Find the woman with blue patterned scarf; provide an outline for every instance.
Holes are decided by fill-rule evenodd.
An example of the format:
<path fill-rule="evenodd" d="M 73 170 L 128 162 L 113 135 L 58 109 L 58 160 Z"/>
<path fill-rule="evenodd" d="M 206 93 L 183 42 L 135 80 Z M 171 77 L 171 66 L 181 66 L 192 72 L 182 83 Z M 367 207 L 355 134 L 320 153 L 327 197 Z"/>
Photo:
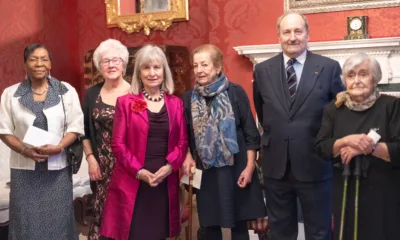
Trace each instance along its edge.
<path fill-rule="evenodd" d="M 187 120 L 190 150 L 186 157 L 183 167 L 186 174 L 190 174 L 189 168 L 194 167 L 203 170 L 201 185 L 201 189 L 196 191 L 196 198 L 200 225 L 203 229 L 205 239 L 215 240 L 222 239 L 221 228 L 231 228 L 231 235 L 234 240 L 249 240 L 247 221 L 263 217 L 266 215 L 264 203 L 259 180 L 255 171 L 255 162 L 256 152 L 259 148 L 260 138 L 250 107 L 249 100 L 243 88 L 238 85 L 231 83 L 223 73 L 223 56 L 221 51 L 215 46 L 208 44 L 196 48 L 193 52 L 193 64 L 196 81 L 194 88 L 184 94 L 185 115 Z"/>

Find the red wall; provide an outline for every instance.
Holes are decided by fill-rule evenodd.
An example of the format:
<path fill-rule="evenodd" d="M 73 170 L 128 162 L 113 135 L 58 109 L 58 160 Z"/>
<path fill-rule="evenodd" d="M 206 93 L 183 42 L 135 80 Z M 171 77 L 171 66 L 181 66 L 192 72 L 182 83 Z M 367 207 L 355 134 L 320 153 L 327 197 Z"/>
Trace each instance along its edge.
<path fill-rule="evenodd" d="M 212 23 L 210 29 L 210 42 L 220 47 L 224 53 L 226 71 L 229 79 L 239 83 L 243 86 L 248 94 L 249 98 L 252 98 L 252 88 L 251 84 L 252 76 L 252 64 L 249 59 L 243 56 L 238 56 L 236 51 L 232 48 L 236 46 L 279 43 L 276 28 L 276 20 L 283 12 L 283 1 L 269 1 L 268 5 L 265 1 L 243 0 L 226 0 L 222 1 L 208 0 L 209 4 L 209 21 Z M 368 30 L 371 38 L 400 36 L 400 21 L 398 21 L 398 14 L 400 8 L 383 8 L 381 9 L 375 9 L 351 11 L 314 14 L 307 14 L 310 28 L 310 41 L 319 41 L 342 40 L 347 33 L 347 16 L 369 15 Z"/>
<path fill-rule="evenodd" d="M 21 80 L 25 76 L 22 53 L 24 48 L 28 43 L 39 42 L 46 44 L 53 54 L 53 68 L 52 75 L 58 78 L 72 83 L 79 92 L 83 93 L 83 56 L 90 49 L 96 48 L 100 42 L 108 38 L 116 38 L 128 46 L 138 46 L 146 43 L 180 45 L 188 46 L 190 50 L 199 45 L 206 43 L 216 44 L 224 52 L 226 72 L 229 78 L 233 81 L 241 84 L 251 97 L 252 64 L 246 57 L 238 56 L 232 47 L 242 45 L 277 43 L 276 24 L 277 17 L 283 13 L 283 1 L 265 1 L 243 0 L 189 0 L 190 12 L 190 21 L 177 23 L 165 32 L 152 32 L 149 37 L 141 33 L 127 34 L 116 28 L 107 29 L 106 24 L 106 16 L 104 0 L 81 1 L 75 0 L 19 0 L 17 1 L 0 1 L 0 15 L 5 20 L 0 22 L 0 93 L 6 87 Z M 315 14 L 307 15 L 310 25 L 310 41 L 341 40 L 346 33 L 346 16 L 369 15 L 369 33 L 372 38 L 400 36 L 400 23 L 397 16 L 400 8 L 384 8 L 367 10 Z"/>
<path fill-rule="evenodd" d="M 16 1 L 0 1 L 0 15 L 2 19 L 0 25 L 0 93 L 5 88 L 13 84 L 22 81 L 26 74 L 24 68 L 23 55 L 23 51 L 26 46 L 31 43 L 40 43 L 45 44 L 53 55 L 52 68 L 51 74 L 55 77 L 70 82 L 76 87 L 80 86 L 81 77 L 78 70 L 81 63 L 80 57 L 77 51 L 79 43 L 77 36 L 77 24 L 72 24 L 79 17 L 76 12 L 77 4 L 77 0 L 68 0 L 68 2 L 63 0 L 20 0 Z"/>
<path fill-rule="evenodd" d="M 79 1 L 78 6 L 78 11 L 79 17 L 78 21 L 79 31 L 79 55 L 83 62 L 84 55 L 89 49 L 94 49 L 103 41 L 109 38 L 119 39 L 124 44 L 130 47 L 143 45 L 149 43 L 160 45 L 178 45 L 187 46 L 190 50 L 197 46 L 208 42 L 208 23 L 207 21 L 208 7 L 206 0 L 190 0 L 190 9 L 189 11 L 190 21 L 186 22 L 174 23 L 172 27 L 165 32 L 156 31 L 147 36 L 142 32 L 138 33 L 128 34 L 117 28 L 107 28 L 106 23 L 106 12 L 104 0 L 93 0 L 91 1 Z M 80 70 L 83 77 L 83 64 Z M 84 90 L 82 85 L 81 91 Z"/>

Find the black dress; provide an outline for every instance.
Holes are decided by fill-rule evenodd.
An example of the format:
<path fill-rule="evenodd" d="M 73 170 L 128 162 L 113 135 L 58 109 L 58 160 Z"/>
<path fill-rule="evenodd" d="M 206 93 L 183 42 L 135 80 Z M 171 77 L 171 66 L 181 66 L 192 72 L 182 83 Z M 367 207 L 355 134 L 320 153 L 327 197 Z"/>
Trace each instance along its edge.
<path fill-rule="evenodd" d="M 336 108 L 333 102 L 326 107 L 322 124 L 318 137 L 317 144 L 317 149 L 325 158 L 332 158 L 333 145 L 336 140 L 345 136 L 353 134 L 368 133 L 370 129 L 375 129 L 382 138 L 378 141 L 387 143 L 390 156 L 391 162 L 387 162 L 371 155 L 362 156 L 363 174 L 360 181 L 359 196 L 358 239 L 367 240 L 399 240 L 400 212 L 400 110 L 400 103 L 398 99 L 390 96 L 382 95 L 371 108 L 365 111 L 351 111 L 347 107 L 343 106 Z M 339 158 L 334 159 L 334 164 L 333 199 L 334 226 L 335 240 L 339 236 L 343 189 L 344 182 L 342 175 L 342 169 Z M 344 239 L 353 239 L 354 225 L 354 212 L 355 182 L 354 177 L 349 180 L 347 196 L 347 208 L 345 222 Z M 350 165 L 353 170 L 354 161 L 350 161 Z"/>
<path fill-rule="evenodd" d="M 203 170 L 201 186 L 201 190 L 196 190 L 197 203 L 200 227 L 220 226 L 224 228 L 234 228 L 237 222 L 256 219 L 266 216 L 266 211 L 259 179 L 255 169 L 251 183 L 244 188 L 240 188 L 237 184 L 238 178 L 247 165 L 247 150 L 258 150 L 260 146 L 260 137 L 253 118 L 247 96 L 243 89 L 238 85 L 230 83 L 228 90 L 228 95 L 234 111 L 237 133 L 237 139 L 240 151 L 234 157 L 234 165 L 217 168 L 214 167 L 204 170 L 202 162 L 198 158 L 194 151 L 195 147 L 194 136 L 191 113 L 191 100 L 192 90 L 185 93 L 183 99 L 185 111 L 185 116 L 187 120 L 190 151 L 196 162 L 196 167 Z"/>
<path fill-rule="evenodd" d="M 140 240 L 144 239 L 149 240 L 159 240 L 169 237 L 169 203 L 168 196 L 167 179 L 166 179 L 156 187 L 150 187 L 147 182 L 141 181 L 140 183 L 136 198 L 130 230 L 129 239 L 136 240 Z M 169 127 L 168 114 L 165 103 L 160 112 L 154 113 L 147 110 L 149 122 L 149 128 L 144 168 L 152 173 L 157 172 L 160 168 L 166 164 L 166 158 L 168 151 L 168 147 Z"/>

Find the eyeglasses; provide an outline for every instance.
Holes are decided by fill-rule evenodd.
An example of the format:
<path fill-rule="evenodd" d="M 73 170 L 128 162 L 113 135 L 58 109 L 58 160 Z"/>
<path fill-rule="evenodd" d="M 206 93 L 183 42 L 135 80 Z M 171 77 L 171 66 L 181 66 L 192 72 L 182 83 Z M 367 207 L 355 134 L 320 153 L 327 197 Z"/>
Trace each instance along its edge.
<path fill-rule="evenodd" d="M 119 65 L 122 61 L 122 59 L 120 58 L 114 58 L 112 59 L 103 59 L 100 61 L 100 65 L 105 66 L 109 66 L 111 62 L 114 65 Z"/>

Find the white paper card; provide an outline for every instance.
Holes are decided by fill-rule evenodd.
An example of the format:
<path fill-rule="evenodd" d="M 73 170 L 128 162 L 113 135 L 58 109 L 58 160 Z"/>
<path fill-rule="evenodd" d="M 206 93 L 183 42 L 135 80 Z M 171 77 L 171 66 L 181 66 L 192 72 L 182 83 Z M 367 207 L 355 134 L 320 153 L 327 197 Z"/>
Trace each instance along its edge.
<path fill-rule="evenodd" d="M 379 140 L 381 137 L 374 129 L 371 129 L 368 134 L 368 135 L 374 142 L 375 145 Z"/>
<path fill-rule="evenodd" d="M 200 189 L 201 185 L 202 171 L 203 170 L 196 169 L 194 174 L 193 177 L 193 187 Z M 184 174 L 181 179 L 181 182 L 185 184 L 189 185 L 189 176 L 185 174 Z"/>
<path fill-rule="evenodd" d="M 39 147 L 48 144 L 56 145 L 60 143 L 61 139 L 61 137 L 33 126 L 30 126 L 27 131 L 22 142 L 30 146 L 35 147 Z"/>

